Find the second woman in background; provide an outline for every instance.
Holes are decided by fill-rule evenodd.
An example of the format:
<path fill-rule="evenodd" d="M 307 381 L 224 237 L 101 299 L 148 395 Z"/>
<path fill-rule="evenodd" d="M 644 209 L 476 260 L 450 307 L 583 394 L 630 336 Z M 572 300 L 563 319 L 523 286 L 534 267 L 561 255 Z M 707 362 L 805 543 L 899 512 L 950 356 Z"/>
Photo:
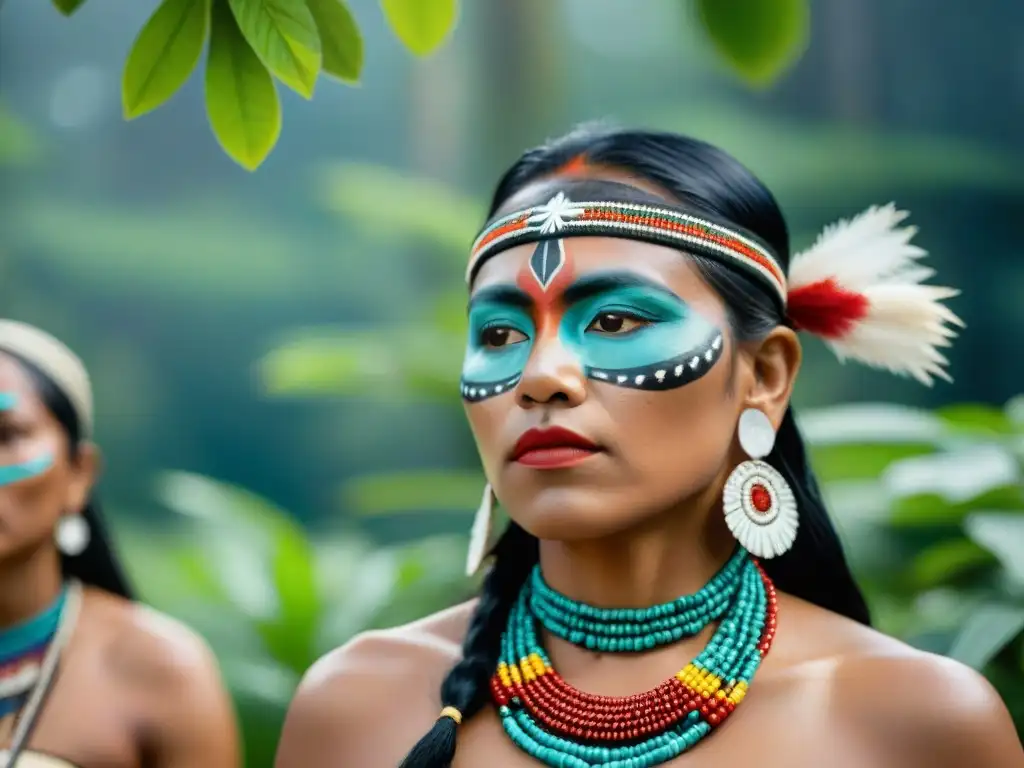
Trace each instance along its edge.
<path fill-rule="evenodd" d="M 92 442 L 93 408 L 90 380 L 79 358 L 54 337 L 26 324 L 0 320 L 0 768 L 235 768 L 240 764 L 235 717 L 216 664 L 202 640 L 180 624 L 137 603 L 104 532 L 92 491 L 99 469 L 99 453 Z"/>

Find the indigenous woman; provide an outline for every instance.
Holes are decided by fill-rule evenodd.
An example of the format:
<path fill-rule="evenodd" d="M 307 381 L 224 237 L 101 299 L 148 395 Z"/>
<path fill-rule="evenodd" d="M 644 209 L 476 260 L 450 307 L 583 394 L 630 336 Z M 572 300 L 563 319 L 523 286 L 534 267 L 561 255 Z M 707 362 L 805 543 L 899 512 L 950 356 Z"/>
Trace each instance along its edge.
<path fill-rule="evenodd" d="M 470 571 L 489 553 L 493 558 L 478 599 L 400 628 L 364 634 L 321 660 L 307 674 L 287 715 L 277 768 L 466 768 L 545 765 L 559 768 L 740 765 L 797 768 L 940 768 L 966 765 L 1023 768 L 1024 755 L 1005 707 L 984 678 L 957 663 L 915 650 L 870 628 L 869 613 L 827 514 L 789 404 L 802 355 L 798 331 L 820 336 L 841 355 L 928 383 L 946 376 L 942 354 L 960 321 L 940 302 L 956 292 L 928 285 L 903 212 L 885 205 L 828 228 L 809 251 L 791 257 L 786 223 L 770 192 L 732 157 L 702 142 L 661 132 L 584 129 L 528 152 L 499 180 L 488 220 L 468 257 L 469 333 L 460 389 L 489 483 L 471 538 Z M 487 535 L 494 495 L 512 520 L 492 548 Z"/>
<path fill-rule="evenodd" d="M 6 319 L 0 322 L 0 768 L 232 768 L 239 764 L 234 715 L 214 661 L 202 641 L 182 626 L 133 602 L 132 591 L 106 537 L 92 492 L 99 466 L 98 449 L 92 444 L 93 406 L 89 378 L 79 359 L 57 339 L 33 327 Z"/>

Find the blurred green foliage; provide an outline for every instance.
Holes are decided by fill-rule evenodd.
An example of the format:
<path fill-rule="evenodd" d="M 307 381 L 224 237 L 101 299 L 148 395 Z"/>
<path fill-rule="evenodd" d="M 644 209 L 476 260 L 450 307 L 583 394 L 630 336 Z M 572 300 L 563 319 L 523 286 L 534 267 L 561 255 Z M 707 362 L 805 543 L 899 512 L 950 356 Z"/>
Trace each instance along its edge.
<path fill-rule="evenodd" d="M 204 46 L 208 46 L 205 73 L 206 110 L 213 133 L 225 152 L 242 167 L 255 171 L 276 146 L 283 122 L 276 81 L 307 99 L 312 99 L 321 74 L 353 85 L 360 81 L 364 62 L 363 35 L 344 0 L 162 0 L 137 35 L 122 73 L 122 102 L 125 119 L 134 119 L 162 106 L 178 92 L 199 64 Z M 806 48 L 810 22 L 810 0 L 687 0 L 687 5 L 719 59 L 748 84 L 759 87 L 773 83 L 798 60 Z M 392 32 L 410 52 L 421 57 L 431 55 L 447 41 L 459 21 L 458 0 L 380 0 L 379 4 Z M 63 15 L 74 14 L 86 0 L 51 0 Z"/>

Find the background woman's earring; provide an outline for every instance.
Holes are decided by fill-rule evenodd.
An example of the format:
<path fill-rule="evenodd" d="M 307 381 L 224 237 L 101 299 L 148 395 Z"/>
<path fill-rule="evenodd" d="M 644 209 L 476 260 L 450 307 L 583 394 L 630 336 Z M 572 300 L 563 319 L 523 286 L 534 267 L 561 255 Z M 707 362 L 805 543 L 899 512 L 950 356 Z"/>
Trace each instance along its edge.
<path fill-rule="evenodd" d="M 466 576 L 473 576 L 478 572 L 487 554 L 492 531 L 495 497 L 491 486 L 489 482 L 485 487 L 481 502 L 476 512 L 471 530 L 466 565 Z"/>
<path fill-rule="evenodd" d="M 747 409 L 741 415 L 738 427 L 739 444 L 751 459 L 740 463 L 727 479 L 723 494 L 723 504 L 726 524 L 741 546 L 756 557 L 767 559 L 781 555 L 792 546 L 796 538 L 799 523 L 797 505 L 793 492 L 782 475 L 770 465 L 761 460 L 771 452 L 775 441 L 775 430 L 765 413 L 756 409 Z"/>
<path fill-rule="evenodd" d="M 55 539 L 58 550 L 66 556 L 76 556 L 81 554 L 89 544 L 90 534 L 88 523 L 80 514 L 70 514 L 61 518 L 57 525 L 55 532 Z"/>

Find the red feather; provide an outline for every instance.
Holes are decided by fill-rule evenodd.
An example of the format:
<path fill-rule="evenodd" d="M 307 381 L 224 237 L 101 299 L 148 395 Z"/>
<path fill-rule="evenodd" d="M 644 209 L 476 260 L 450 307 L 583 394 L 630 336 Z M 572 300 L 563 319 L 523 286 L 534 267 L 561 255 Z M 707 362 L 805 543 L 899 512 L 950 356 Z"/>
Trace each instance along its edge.
<path fill-rule="evenodd" d="M 804 331 L 828 340 L 840 339 L 852 330 L 868 313 L 870 306 L 868 299 L 862 294 L 842 288 L 832 279 L 825 279 L 789 291 L 787 312 L 790 320 L 796 330 Z"/>

